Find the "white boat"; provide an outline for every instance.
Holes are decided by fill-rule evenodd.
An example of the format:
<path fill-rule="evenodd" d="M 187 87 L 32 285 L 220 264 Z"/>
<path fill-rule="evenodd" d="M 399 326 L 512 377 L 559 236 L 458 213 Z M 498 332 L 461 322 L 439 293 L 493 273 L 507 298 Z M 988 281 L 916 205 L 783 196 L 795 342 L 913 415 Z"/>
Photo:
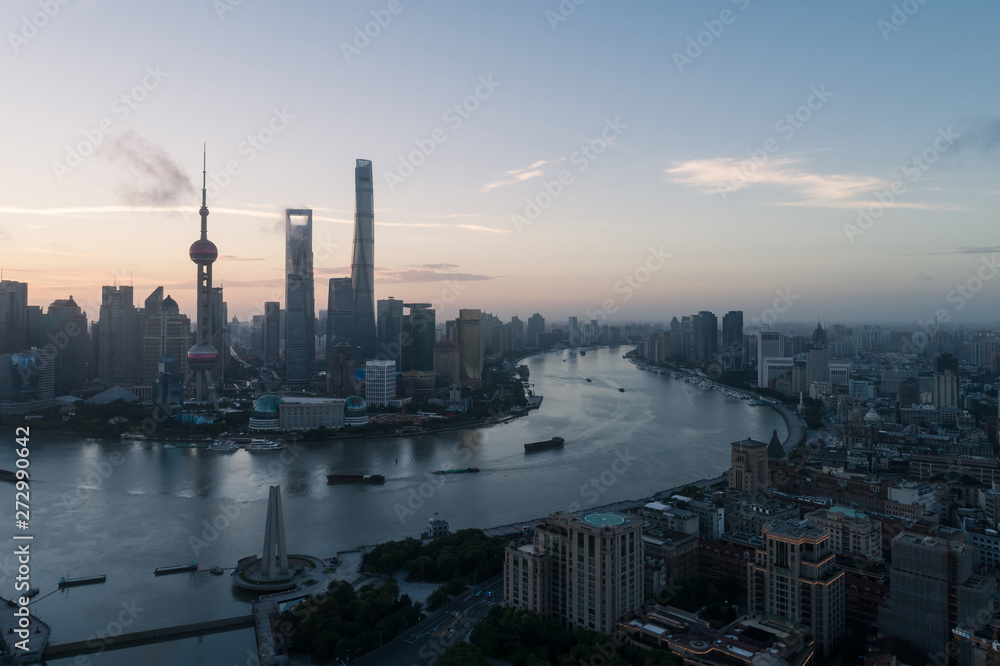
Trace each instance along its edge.
<path fill-rule="evenodd" d="M 214 441 L 207 449 L 211 451 L 234 452 L 240 448 L 232 439 L 219 439 Z"/>
<path fill-rule="evenodd" d="M 165 449 L 171 449 L 175 448 L 175 445 L 170 443 L 165 443 L 162 448 Z"/>
<path fill-rule="evenodd" d="M 241 448 L 248 451 L 273 451 L 284 450 L 285 446 L 283 442 L 273 442 L 265 439 L 257 438 L 233 438 L 231 441 L 235 444 L 237 448 Z"/>
<path fill-rule="evenodd" d="M 278 451 L 283 450 L 286 448 L 284 443 L 280 442 L 269 442 L 265 440 L 260 443 L 251 444 L 244 447 L 246 451 Z"/>
<path fill-rule="evenodd" d="M 125 441 L 130 440 L 145 440 L 146 436 L 141 433 L 136 433 L 129 432 L 121 434 L 121 440 Z"/>

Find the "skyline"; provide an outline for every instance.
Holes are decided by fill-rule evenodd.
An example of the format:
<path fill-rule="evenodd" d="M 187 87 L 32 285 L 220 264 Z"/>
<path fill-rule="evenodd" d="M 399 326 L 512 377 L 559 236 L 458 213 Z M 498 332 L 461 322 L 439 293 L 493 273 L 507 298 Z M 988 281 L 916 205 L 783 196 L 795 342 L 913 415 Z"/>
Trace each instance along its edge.
<path fill-rule="evenodd" d="M 459 291 L 442 320 L 466 306 L 523 318 L 538 310 L 549 322 L 600 311 L 610 298 L 612 322 L 665 321 L 684 312 L 742 310 L 751 318 L 787 289 L 800 298 L 776 324 L 823 321 L 928 321 L 941 309 L 956 323 L 996 322 L 990 281 L 997 271 L 989 214 L 1000 191 L 990 179 L 999 147 L 998 93 L 980 83 L 997 48 L 987 37 L 1000 9 L 911 3 L 850 4 L 832 15 L 811 7 L 758 5 L 750 0 L 669 9 L 645 2 L 626 11 L 600 3 L 513 3 L 497 8 L 387 1 L 342 8 L 298 4 L 281 8 L 222 0 L 147 8 L 97 1 L 66 4 L 26 38 L 40 4 L 13 2 L 2 12 L 11 89 L 33 91 L 4 105 L 12 132 L 0 208 L 3 278 L 29 283 L 29 304 L 43 306 L 72 294 L 94 321 L 101 286 L 131 280 L 139 296 L 162 284 L 184 313 L 194 314 L 194 285 L 186 250 L 198 226 L 198 151 L 208 142 L 208 194 L 213 240 L 221 250 L 214 274 L 233 315 L 245 320 L 283 292 L 284 209 L 309 208 L 315 212 L 315 274 L 321 295 L 329 278 L 350 276 L 353 215 L 351 170 L 356 159 L 371 159 L 375 175 L 376 298 L 436 303 L 447 290 Z M 663 254 L 669 255 L 628 300 L 615 284 Z M 858 210 L 880 197 L 893 203 L 862 229 Z M 76 167 L 67 166 L 67 147 L 99 143 Z"/>

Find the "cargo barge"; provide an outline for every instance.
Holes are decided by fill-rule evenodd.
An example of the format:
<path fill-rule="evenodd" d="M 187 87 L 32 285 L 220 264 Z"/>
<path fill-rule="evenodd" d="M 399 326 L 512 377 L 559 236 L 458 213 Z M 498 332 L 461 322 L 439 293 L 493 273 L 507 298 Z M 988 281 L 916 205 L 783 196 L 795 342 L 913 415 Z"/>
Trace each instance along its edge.
<path fill-rule="evenodd" d="M 523 444 L 526 453 L 534 452 L 554 448 L 562 448 L 565 440 L 561 437 L 557 436 L 545 441 L 528 443 Z"/>
<path fill-rule="evenodd" d="M 64 577 L 59 580 L 58 587 L 61 589 L 69 587 L 88 585 L 106 582 L 106 575 L 96 575 L 98 576 L 93 576 L 69 579 Z"/>
<path fill-rule="evenodd" d="M 328 483 L 358 483 L 381 484 L 385 482 L 385 476 L 380 474 L 358 475 L 331 474 L 327 476 Z"/>
<path fill-rule="evenodd" d="M 192 562 L 188 564 L 176 565 L 161 567 L 154 570 L 154 574 L 158 576 L 186 572 L 197 571 L 197 562 Z"/>

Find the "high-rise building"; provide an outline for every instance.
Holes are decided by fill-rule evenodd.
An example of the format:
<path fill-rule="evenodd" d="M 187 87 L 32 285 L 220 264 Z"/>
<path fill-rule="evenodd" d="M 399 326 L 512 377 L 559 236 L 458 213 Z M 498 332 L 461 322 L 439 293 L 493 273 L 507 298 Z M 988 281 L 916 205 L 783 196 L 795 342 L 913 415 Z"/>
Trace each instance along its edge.
<path fill-rule="evenodd" d="M 51 345 L 55 346 L 55 355 L 49 355 L 54 368 L 54 395 L 59 396 L 70 395 L 75 390 L 83 388 L 87 380 L 87 369 L 90 347 L 86 315 L 70 295 L 69 299 L 55 301 L 49 306 L 45 319 L 46 340 L 43 349 Z"/>
<path fill-rule="evenodd" d="M 28 347 L 27 283 L 18 282 L 9 280 L 1 280 L 0 285 L 0 354 L 8 354 L 22 351 Z"/>
<path fill-rule="evenodd" d="M 213 336 L 224 330 L 228 324 L 228 311 L 227 304 L 224 299 L 223 287 L 213 287 L 211 292 L 212 300 L 212 323 L 211 328 Z"/>
<path fill-rule="evenodd" d="M 351 278 L 344 277 L 342 278 L 330 278 L 329 283 L 326 335 L 326 358 L 330 358 L 336 345 L 340 343 L 345 343 L 352 347 L 356 346 L 355 342 L 356 334 L 356 327 L 354 313 L 354 293 Z"/>
<path fill-rule="evenodd" d="M 723 370 L 738 371 L 743 371 L 743 311 L 730 311 L 723 316 L 722 327 L 722 350 Z"/>
<path fill-rule="evenodd" d="M 217 360 L 211 371 L 212 382 L 216 385 L 225 385 L 225 363 L 231 343 L 230 338 L 230 325 L 228 321 L 228 308 L 224 298 L 222 287 L 212 287 L 212 345 L 218 350 L 223 350 L 218 355 Z"/>
<path fill-rule="evenodd" d="M 480 331 L 483 348 L 483 355 L 486 356 L 497 353 L 501 353 L 501 347 L 503 343 L 500 330 L 502 326 L 501 319 L 490 313 L 480 313 Z"/>
<path fill-rule="evenodd" d="M 396 361 L 397 372 L 401 370 L 400 361 L 402 354 L 402 330 L 404 306 L 403 301 L 391 297 L 377 301 L 378 342 L 379 346 L 377 354 L 378 358 Z"/>
<path fill-rule="evenodd" d="M 821 509 L 808 513 L 804 517 L 829 533 L 831 550 L 837 554 L 848 553 L 875 559 L 882 558 L 882 528 L 881 523 L 859 510 L 843 506 L 834 506 L 829 509 Z"/>
<path fill-rule="evenodd" d="M 445 383 L 449 385 L 455 384 L 459 384 L 461 380 L 461 368 L 460 349 L 457 343 L 449 341 L 442 341 L 435 344 L 433 351 L 433 371 L 436 373 L 445 377 Z"/>
<path fill-rule="evenodd" d="M 376 331 L 376 319 L 374 291 L 374 214 L 372 164 L 370 160 L 357 159 L 355 168 L 356 206 L 352 268 L 351 276 L 355 299 L 354 312 L 356 324 L 356 343 L 361 347 L 362 359 L 374 359 L 378 351 Z"/>
<path fill-rule="evenodd" d="M 934 372 L 933 377 L 934 385 L 933 394 L 934 406 L 940 409 L 948 408 L 957 409 L 959 405 L 958 392 L 958 380 L 959 370 L 958 359 L 949 353 L 942 353 L 934 357 Z"/>
<path fill-rule="evenodd" d="M 830 374 L 827 337 L 822 325 L 818 324 L 813 333 L 807 353 L 807 381 L 810 386 L 814 382 L 825 382 L 830 381 Z"/>
<path fill-rule="evenodd" d="M 766 365 L 764 361 L 769 358 L 784 357 L 784 347 L 782 333 L 775 331 L 758 331 L 757 336 L 757 361 L 758 383 L 758 387 L 767 387 L 767 382 L 768 378 Z"/>
<path fill-rule="evenodd" d="M 52 407 L 54 403 L 54 365 L 46 358 L 44 350 L 31 349 L 11 354 L 0 354 L 0 415 L 16 415 L 40 412 Z"/>
<path fill-rule="evenodd" d="M 678 360 L 684 358 L 683 347 L 683 340 L 681 330 L 681 324 L 675 315 L 672 319 L 670 325 L 670 355 L 673 360 Z"/>
<path fill-rule="evenodd" d="M 178 304 L 168 295 L 158 306 L 158 311 L 154 314 L 146 316 L 143 340 L 143 366 L 142 383 L 151 385 L 159 374 L 162 359 L 166 356 L 174 360 L 167 372 L 183 377 L 187 375 L 186 352 L 191 347 L 190 320 L 187 316 L 180 313 Z"/>
<path fill-rule="evenodd" d="M 178 370 L 176 358 L 169 356 L 163 356 L 158 364 L 158 371 L 153 380 L 152 386 L 153 390 L 153 401 L 163 415 L 175 415 L 183 409 L 185 387 L 184 382 L 184 374 Z"/>
<path fill-rule="evenodd" d="M 368 360 L 365 365 L 366 377 L 365 400 L 369 406 L 385 406 L 396 397 L 396 366 L 394 360 Z"/>
<path fill-rule="evenodd" d="M 579 345 L 581 341 L 578 319 L 575 315 L 568 318 L 567 337 L 567 343 L 571 346 Z"/>
<path fill-rule="evenodd" d="M 436 313 L 429 303 L 408 303 L 403 305 L 410 309 L 410 326 L 409 335 L 411 353 L 410 360 L 410 369 L 423 372 L 429 372 L 434 370 L 434 347 L 436 340 Z"/>
<path fill-rule="evenodd" d="M 27 310 L 27 348 L 35 347 L 40 348 L 45 344 L 44 337 L 46 324 L 44 323 L 45 315 L 41 307 L 37 306 L 28 305 Z"/>
<path fill-rule="evenodd" d="M 707 311 L 702 311 L 692 317 L 694 359 L 701 363 L 708 363 L 713 360 L 718 350 L 718 320 L 714 313 Z"/>
<path fill-rule="evenodd" d="M 483 355 L 481 325 L 481 311 L 477 309 L 460 309 L 459 317 L 456 321 L 458 342 L 460 348 L 461 366 L 461 382 L 463 386 L 478 387 L 481 382 L 481 375 L 483 363 Z"/>
<path fill-rule="evenodd" d="M 347 342 L 339 342 L 334 347 L 332 352 L 327 355 L 327 391 L 331 398 L 346 398 L 356 394 L 354 383 L 354 365 L 353 350 Z"/>
<path fill-rule="evenodd" d="M 644 555 L 640 520 L 621 514 L 604 512 L 571 514 L 556 512 L 535 528 L 532 543 L 512 544 L 505 551 L 504 578 L 504 600 L 507 605 L 532 611 L 547 619 L 558 619 L 569 628 L 613 634 L 619 618 L 642 607 L 644 596 Z"/>
<path fill-rule="evenodd" d="M 100 309 L 98 350 L 98 378 L 108 384 L 133 384 L 138 381 L 140 375 L 138 345 L 138 319 L 136 310 L 133 304 L 133 288 L 129 286 L 102 286 L 102 304 Z"/>
<path fill-rule="evenodd" d="M 206 172 L 203 164 L 203 189 L 202 204 L 199 212 L 201 219 L 201 231 L 200 238 L 192 244 L 189 250 L 189 257 L 197 266 L 197 311 L 195 344 L 187 352 L 187 368 L 195 374 L 196 400 L 200 402 L 208 401 L 217 402 L 215 384 L 211 373 L 218 360 L 218 352 L 212 344 L 213 300 L 212 265 L 219 255 L 216 245 L 207 238 L 207 220 L 209 213 L 207 206 L 206 179 Z"/>
<path fill-rule="evenodd" d="M 538 335 L 545 332 L 545 319 L 537 312 L 527 319 L 527 327 L 525 337 L 525 345 L 531 347 L 536 347 L 538 344 Z"/>
<path fill-rule="evenodd" d="M 893 537 L 891 549 L 890 584 L 891 594 L 888 605 L 880 610 L 879 629 L 882 634 L 900 637 L 927 653 L 947 655 L 954 629 L 967 628 L 991 602 L 994 585 L 991 579 L 976 575 L 976 546 L 967 543 L 902 532 Z"/>
<path fill-rule="evenodd" d="M 158 312 L 161 304 L 164 299 L 164 286 L 157 286 L 144 301 L 143 309 L 145 314 L 154 315 Z"/>
<path fill-rule="evenodd" d="M 287 209 L 286 214 L 286 278 L 285 301 L 285 378 L 289 383 L 303 384 L 309 381 L 312 363 L 315 359 L 315 323 L 312 238 L 312 209 Z"/>
<path fill-rule="evenodd" d="M 400 372 L 412 371 L 412 338 L 411 315 L 407 313 L 401 317 L 401 334 L 400 338 L 401 342 L 400 355 L 397 365 Z"/>
<path fill-rule="evenodd" d="M 899 402 L 901 406 L 906 407 L 921 403 L 921 393 L 918 377 L 907 377 L 899 380 Z"/>
<path fill-rule="evenodd" d="M 693 324 L 691 316 L 682 316 L 680 323 L 682 355 L 681 360 L 693 359 L 692 337 L 693 339 Z"/>
<path fill-rule="evenodd" d="M 784 618 L 792 624 L 804 625 L 818 643 L 824 655 L 828 655 L 841 643 L 845 626 L 845 603 L 844 572 L 836 568 L 834 554 L 830 546 L 828 531 L 807 521 L 779 521 L 770 522 L 762 531 L 762 546 L 756 550 L 756 561 L 747 563 L 748 574 L 749 610 Z"/>
<path fill-rule="evenodd" d="M 280 362 L 280 334 L 281 328 L 280 303 L 274 301 L 264 302 L 264 318 L 262 330 L 263 357 L 265 365 L 273 367 Z"/>
<path fill-rule="evenodd" d="M 747 438 L 731 444 L 731 467 L 729 471 L 729 487 L 749 497 L 753 497 L 769 486 L 769 476 L 767 443 Z"/>
<path fill-rule="evenodd" d="M 524 322 L 516 316 L 512 316 L 510 323 L 509 321 L 511 344 L 513 349 L 518 351 L 524 348 L 525 344 L 525 329 Z"/>

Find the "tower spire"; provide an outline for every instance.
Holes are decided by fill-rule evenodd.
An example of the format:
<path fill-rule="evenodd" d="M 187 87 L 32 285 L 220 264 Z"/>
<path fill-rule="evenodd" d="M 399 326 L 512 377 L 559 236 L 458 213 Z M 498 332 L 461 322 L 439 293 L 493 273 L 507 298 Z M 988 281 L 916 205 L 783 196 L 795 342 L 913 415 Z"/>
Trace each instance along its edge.
<path fill-rule="evenodd" d="M 207 142 L 203 146 L 203 205 L 207 204 L 206 203 L 206 189 L 207 157 Z"/>
<path fill-rule="evenodd" d="M 202 204 L 199 212 L 201 217 L 201 240 L 207 240 L 207 217 L 209 212 L 207 206 L 207 196 L 206 192 L 207 178 L 207 142 L 203 146 L 203 177 Z"/>
<path fill-rule="evenodd" d="M 201 217 L 201 237 L 190 246 L 189 257 L 197 266 L 197 333 L 196 344 L 188 350 L 187 358 L 188 370 L 194 371 L 196 379 L 196 394 L 198 402 L 208 400 L 217 405 L 215 390 L 215 381 L 212 376 L 212 371 L 218 360 L 218 352 L 212 344 L 212 300 L 213 296 L 212 277 L 212 264 L 218 257 L 218 250 L 214 243 L 207 239 L 207 218 L 209 214 L 207 206 L 207 151 L 203 145 L 203 194 L 202 205 L 199 212 Z"/>

